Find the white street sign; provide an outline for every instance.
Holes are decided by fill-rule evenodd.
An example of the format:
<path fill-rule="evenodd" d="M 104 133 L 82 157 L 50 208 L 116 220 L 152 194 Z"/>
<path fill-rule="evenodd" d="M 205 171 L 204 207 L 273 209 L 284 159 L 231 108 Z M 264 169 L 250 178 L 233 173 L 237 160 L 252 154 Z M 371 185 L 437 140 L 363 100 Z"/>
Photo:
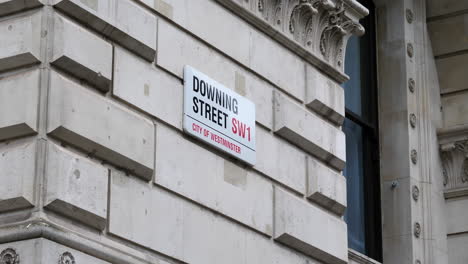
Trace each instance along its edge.
<path fill-rule="evenodd" d="M 183 128 L 185 132 L 237 158 L 246 162 L 251 165 L 255 165 L 256 160 L 255 141 L 255 107 L 254 103 L 231 90 L 200 72 L 189 66 L 184 66 L 184 119 Z"/>

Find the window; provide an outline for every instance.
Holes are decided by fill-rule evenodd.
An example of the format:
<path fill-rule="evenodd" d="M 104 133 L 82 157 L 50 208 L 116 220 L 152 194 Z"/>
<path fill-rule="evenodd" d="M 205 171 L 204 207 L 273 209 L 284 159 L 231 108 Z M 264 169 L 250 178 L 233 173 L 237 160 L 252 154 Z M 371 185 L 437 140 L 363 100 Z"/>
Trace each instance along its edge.
<path fill-rule="evenodd" d="M 348 239 L 349 247 L 378 261 L 382 259 L 380 193 L 378 125 L 376 69 L 375 28 L 374 4 L 369 0 L 359 1 L 369 9 L 370 15 L 361 21 L 366 30 L 366 34 L 362 37 L 351 37 L 347 46 L 345 62 L 345 72 L 350 76 L 350 80 L 344 84 L 345 94 L 346 118 L 344 122 L 343 130 L 346 136 L 346 147 L 347 163 L 344 173 L 347 180 L 347 209 L 345 215 L 345 220 L 348 225 Z"/>

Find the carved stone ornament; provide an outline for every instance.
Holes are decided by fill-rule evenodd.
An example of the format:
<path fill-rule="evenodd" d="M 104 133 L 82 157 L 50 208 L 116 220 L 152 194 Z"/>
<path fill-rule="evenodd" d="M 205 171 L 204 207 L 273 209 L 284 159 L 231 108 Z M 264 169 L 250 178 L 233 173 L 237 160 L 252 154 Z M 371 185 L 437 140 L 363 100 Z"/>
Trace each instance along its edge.
<path fill-rule="evenodd" d="M 414 150 L 411 150 L 411 155 L 410 155 L 412 163 L 415 164 L 417 164 L 417 158 L 418 160 L 417 155 L 418 155 L 416 150 L 412 149 Z"/>
<path fill-rule="evenodd" d="M 416 117 L 416 115 L 412 113 L 411 115 L 410 113 L 410 117 L 409 119 L 411 127 L 414 128 L 416 127 L 416 120 L 417 122 Z"/>
<path fill-rule="evenodd" d="M 414 94 L 415 88 L 415 80 L 412 78 L 411 77 L 408 81 L 408 88 L 412 94 L 413 92 Z"/>
<path fill-rule="evenodd" d="M 69 252 L 64 252 L 64 253 L 60 255 L 58 264 L 76 264 L 75 261 L 74 256 Z"/>
<path fill-rule="evenodd" d="M 414 55 L 414 48 L 412 43 L 408 43 L 407 46 L 407 53 L 410 58 L 412 58 Z"/>
<path fill-rule="evenodd" d="M 406 9 L 406 18 L 408 23 L 411 24 L 413 22 L 414 18 L 414 14 L 412 10 L 410 9 Z"/>
<path fill-rule="evenodd" d="M 415 184 L 412 189 L 412 196 L 414 200 L 414 201 L 418 201 L 420 193 L 419 189 Z"/>
<path fill-rule="evenodd" d="M 307 50 L 321 59 L 338 68 L 342 71 L 344 64 L 344 53 L 348 39 L 352 35 L 362 36 L 365 30 L 359 23 L 359 19 L 367 15 L 368 11 L 355 0 L 255 0 L 254 4 L 244 5 L 251 9 L 254 8 L 253 13 L 258 14 L 275 29 L 281 32 L 293 40 Z M 225 2 L 230 0 L 221 0 Z"/>
<path fill-rule="evenodd" d="M 452 143 L 448 143 L 441 146 L 441 154 L 443 169 L 443 182 L 446 189 L 457 189 L 464 188 L 468 187 L 468 140 L 463 140 L 461 141 L 457 141 Z"/>
<path fill-rule="evenodd" d="M 421 226 L 417 221 L 414 225 L 414 234 L 416 238 L 419 238 L 421 233 Z"/>
<path fill-rule="evenodd" d="M 416 264 L 421 264 L 421 261 L 420 260 L 416 260 L 415 263 Z"/>
<path fill-rule="evenodd" d="M 11 248 L 6 248 L 8 249 L 4 249 L 0 254 L 0 264 L 18 264 L 20 263 L 20 259 L 18 254 L 15 250 Z"/>

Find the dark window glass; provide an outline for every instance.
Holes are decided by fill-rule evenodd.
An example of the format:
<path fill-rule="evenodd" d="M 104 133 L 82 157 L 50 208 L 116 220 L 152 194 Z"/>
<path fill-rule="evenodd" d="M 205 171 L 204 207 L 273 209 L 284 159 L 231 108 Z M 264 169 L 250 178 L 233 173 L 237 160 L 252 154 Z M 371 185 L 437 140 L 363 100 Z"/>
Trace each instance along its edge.
<path fill-rule="evenodd" d="M 350 80 L 343 85 L 345 92 L 346 118 L 343 125 L 343 130 L 346 136 L 346 148 L 347 162 L 344 174 L 347 180 L 347 209 L 345 213 L 345 220 L 348 225 L 348 241 L 349 247 L 376 260 L 381 261 L 382 257 L 380 198 L 379 153 L 377 110 L 377 98 L 375 46 L 374 7 L 370 0 L 362 0 L 361 2 L 370 10 L 370 15 L 361 21 L 367 31 L 363 37 L 351 37 L 348 42 L 345 61 L 345 72 L 350 76 Z"/>

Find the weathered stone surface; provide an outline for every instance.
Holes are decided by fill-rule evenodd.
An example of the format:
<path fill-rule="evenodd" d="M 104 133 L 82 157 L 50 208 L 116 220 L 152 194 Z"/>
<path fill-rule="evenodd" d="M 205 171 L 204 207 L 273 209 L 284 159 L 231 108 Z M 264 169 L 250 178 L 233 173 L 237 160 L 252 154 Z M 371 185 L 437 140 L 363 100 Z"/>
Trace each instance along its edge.
<path fill-rule="evenodd" d="M 110 220 L 109 229 L 111 233 L 147 247 L 184 262 L 196 264 L 240 264 L 266 264 L 277 263 L 300 264 L 308 263 L 317 264 L 318 262 L 274 243 L 269 239 L 234 222 L 211 212 L 175 195 L 154 186 L 149 185 L 118 172 L 112 171 L 111 183 Z M 342 240 L 346 242 L 346 237 Z"/>
<path fill-rule="evenodd" d="M 463 91 L 465 92 L 459 93 L 446 95 L 442 96 L 442 103 L 443 113 L 444 127 L 454 127 L 468 124 L 468 104 L 465 102 L 468 102 L 468 91 Z"/>
<path fill-rule="evenodd" d="M 307 75 L 306 84 L 306 105 L 320 115 L 321 115 L 336 125 L 342 125 L 344 120 L 345 110 L 344 89 L 335 82 L 321 73 L 315 68 L 309 65 L 306 65 L 306 77 Z"/>
<path fill-rule="evenodd" d="M 464 22 L 468 19 L 468 14 L 464 14 L 455 16 L 429 22 L 428 27 L 432 46 L 435 56 L 466 50 L 468 46 L 468 38 L 466 38 L 466 33 L 468 30 L 468 24 Z"/>
<path fill-rule="evenodd" d="M 6 20 L 0 21 L 0 71 L 3 71 L 40 62 L 41 19 L 41 12 L 35 12 L 35 13 Z"/>
<path fill-rule="evenodd" d="M 51 80 L 49 96 L 48 125 L 48 133 L 60 140 L 84 150 L 90 154 L 131 172 L 146 179 L 150 179 L 153 173 L 154 163 L 154 125 L 146 119 L 126 109 L 64 77 L 55 72 L 51 72 Z"/>
<path fill-rule="evenodd" d="M 428 0 L 427 3 L 427 16 L 429 17 L 433 17 L 443 15 L 447 15 L 451 13 L 455 13 L 461 10 L 467 10 L 468 8 L 468 2 L 464 1 L 454 0 Z"/>
<path fill-rule="evenodd" d="M 305 62 L 291 52 L 280 44 L 274 41 L 270 38 L 258 32 L 253 30 L 250 42 L 251 55 L 250 56 L 250 67 L 253 71 L 257 72 L 271 82 L 275 84 L 284 91 L 301 101 L 304 101 L 306 88 L 305 79 Z M 280 67 L 272 67 L 272 65 L 277 65 Z"/>
<path fill-rule="evenodd" d="M 109 90 L 112 77 L 112 45 L 100 37 L 60 15 L 56 14 L 54 17 L 54 30 L 52 64 L 73 75 L 88 82 L 99 89 L 105 92 Z"/>
<path fill-rule="evenodd" d="M 21 140 L 0 144 L 0 180 L 2 184 L 0 184 L 0 212 L 1 212 L 25 208 L 33 206 L 34 200 L 35 159 L 36 155 L 36 141 L 29 139 Z"/>
<path fill-rule="evenodd" d="M 50 263 L 67 264 L 79 264 L 83 263 L 104 264 L 110 264 L 110 263 L 96 258 L 82 252 L 62 245 L 43 238 L 36 238 L 38 239 L 23 240 L 23 241 L 0 244 L 0 252 L 6 249 L 10 248 L 15 250 L 19 257 L 17 262 L 10 262 L 13 264 L 27 263 L 44 264 Z"/>
<path fill-rule="evenodd" d="M 345 149 L 345 137 L 342 131 L 323 120 L 313 113 L 308 111 L 279 93 L 275 91 L 274 98 L 274 132 L 301 148 L 329 164 L 337 170 L 342 170 L 345 165 L 346 156 Z"/>
<path fill-rule="evenodd" d="M 254 168 L 271 178 L 301 193 L 305 193 L 306 189 L 305 183 L 306 171 L 306 154 L 300 150 L 262 128 L 257 126 L 256 131 L 256 141 L 257 161 Z"/>
<path fill-rule="evenodd" d="M 0 113 L 4 113 L 0 117 L 0 141 L 33 134 L 37 132 L 37 124 L 38 112 L 37 114 L 39 95 L 39 70 L 32 70 L 34 71 L 24 72 L 2 78 L 0 78 Z"/>
<path fill-rule="evenodd" d="M 106 36 L 130 50 L 138 54 L 147 60 L 154 61 L 156 46 L 156 36 L 157 26 L 156 17 L 152 14 L 132 1 L 124 0 L 81 1 L 79 0 L 54 0 L 53 2 L 56 7 L 89 27 Z"/>
<path fill-rule="evenodd" d="M 195 68 L 221 83 L 227 87 L 234 90 L 241 95 L 246 97 L 255 103 L 256 109 L 256 121 L 271 129 L 272 125 L 272 92 L 274 87 L 239 65 L 231 59 L 225 56 L 171 24 L 164 21 L 158 21 L 158 48 L 157 65 L 158 65 L 183 79 L 183 69 L 185 65 L 189 65 Z"/>
<path fill-rule="evenodd" d="M 468 219 L 468 199 L 465 197 L 461 197 L 457 199 L 450 199 L 446 201 L 447 210 L 446 214 L 447 218 L 445 218 L 447 221 L 447 234 L 463 233 L 468 231 L 468 222 L 465 220 Z"/>
<path fill-rule="evenodd" d="M 1 1 L 0 2 L 0 16 L 2 16 L 21 11 L 40 6 L 42 5 L 41 1 L 35 0 L 3 0 Z"/>
<path fill-rule="evenodd" d="M 201 147 L 185 139 L 180 134 L 159 124 L 157 132 L 156 170 L 155 183 L 163 186 L 192 200 L 202 204 L 255 229 L 268 235 L 272 234 L 273 189 L 272 184 L 257 174 L 240 167 Z"/>
<path fill-rule="evenodd" d="M 275 186 L 275 205 L 274 236 L 275 240 L 324 262 L 341 264 L 347 263 L 348 259 L 347 230 L 346 224 L 341 218 L 330 215 L 311 204 L 299 199 Z"/>
<path fill-rule="evenodd" d="M 72 218 L 91 226 L 101 229 L 105 228 L 107 213 L 108 169 L 101 165 L 71 152 L 50 142 L 49 141 L 47 149 L 47 158 L 46 173 L 47 181 L 45 203 L 47 208 L 56 212 Z"/>
<path fill-rule="evenodd" d="M 346 179 L 339 173 L 333 170 L 311 157 L 308 157 L 308 187 L 307 198 L 328 209 L 341 216 L 345 211 L 347 202 L 346 189 Z"/>
<path fill-rule="evenodd" d="M 464 233 L 464 234 L 453 235 L 447 237 L 448 259 L 448 263 L 453 264 L 464 264 L 468 262 L 468 253 L 467 249 L 468 245 L 468 234 Z"/>
<path fill-rule="evenodd" d="M 462 55 L 453 56 L 445 58 L 436 59 L 436 63 L 438 74 L 441 91 L 442 94 L 468 89 L 468 74 L 466 74 L 465 68 L 468 63 L 468 54 L 460 54 Z"/>
<path fill-rule="evenodd" d="M 123 100 L 177 128 L 182 130 L 183 94 L 183 85 L 181 81 L 160 69 L 155 67 L 152 64 L 137 57 L 125 50 L 116 46 L 114 60 L 114 82 L 113 91 L 114 95 Z"/>

